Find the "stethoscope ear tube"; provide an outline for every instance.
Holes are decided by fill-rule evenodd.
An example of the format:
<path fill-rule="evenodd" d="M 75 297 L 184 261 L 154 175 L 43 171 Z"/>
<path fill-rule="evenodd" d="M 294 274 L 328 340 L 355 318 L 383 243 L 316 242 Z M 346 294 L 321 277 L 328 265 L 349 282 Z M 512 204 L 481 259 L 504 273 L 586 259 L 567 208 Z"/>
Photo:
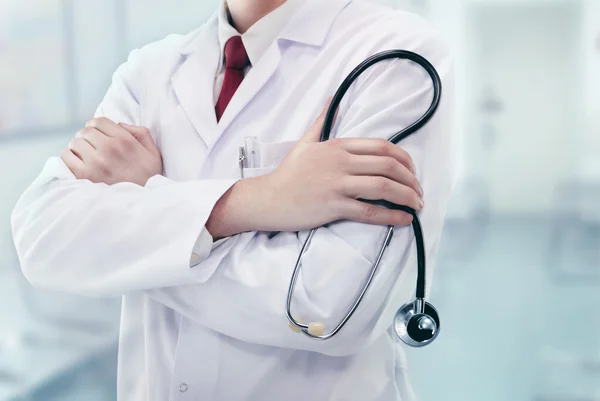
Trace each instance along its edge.
<path fill-rule="evenodd" d="M 292 316 L 291 309 L 291 304 L 294 291 L 302 262 L 302 259 L 317 229 L 312 229 L 304 243 L 294 268 L 291 281 L 288 290 L 286 306 L 286 315 L 290 324 L 290 328 L 299 330 L 310 338 L 324 340 L 331 338 L 341 330 L 355 312 L 366 293 L 373 279 L 383 257 L 386 248 L 390 243 L 393 236 L 394 226 L 388 226 L 386 237 L 382 243 L 375 261 L 372 265 L 370 272 L 361 290 L 357 295 L 345 316 L 332 331 L 327 334 L 323 334 L 324 326 L 322 322 L 313 322 L 306 324 L 299 322 Z"/>
<path fill-rule="evenodd" d="M 422 56 L 416 53 L 404 50 L 390 50 L 375 54 L 362 62 L 348 75 L 339 87 L 334 96 L 327 111 L 320 139 L 321 142 L 328 140 L 330 136 L 335 120 L 337 110 L 344 96 L 354 81 L 366 70 L 373 65 L 379 62 L 390 59 L 404 59 L 412 61 L 424 69 L 430 77 L 433 84 L 433 98 L 429 108 L 420 118 L 410 125 L 398 132 L 387 140 L 395 144 L 421 129 L 435 114 L 440 103 L 442 92 L 442 88 L 441 79 L 435 67 L 426 59 Z"/>
<path fill-rule="evenodd" d="M 419 217 L 414 209 L 382 200 L 361 200 L 365 202 L 392 209 L 405 211 L 413 216 L 412 224 L 417 250 L 417 271 L 416 298 L 399 309 L 394 319 L 394 327 L 399 338 L 409 346 L 423 346 L 432 342 L 439 333 L 440 322 L 438 314 L 434 307 L 425 301 L 426 283 L 426 256 L 423 232 Z M 416 53 L 404 50 L 391 50 L 375 54 L 361 63 L 347 76 L 334 95 L 326 114 L 320 140 L 325 141 L 329 139 L 337 111 L 344 96 L 354 81 L 367 69 L 375 63 L 389 59 L 406 59 L 414 62 L 423 68 L 429 75 L 433 84 L 433 98 L 429 108 L 418 120 L 389 138 L 389 141 L 395 144 L 421 129 L 433 117 L 440 103 L 442 90 L 441 80 L 436 70 L 428 60 Z M 293 317 L 291 310 L 291 304 L 303 257 L 307 251 L 317 229 L 310 231 L 303 245 L 295 265 L 288 290 L 286 305 L 286 315 L 292 329 L 314 339 L 323 340 L 331 338 L 341 330 L 355 312 L 371 284 L 383 256 L 393 237 L 394 227 L 388 226 L 387 234 L 380 247 L 377 257 L 361 290 L 356 296 L 345 316 L 331 332 L 324 334 L 324 324 L 320 322 L 303 323 Z"/>

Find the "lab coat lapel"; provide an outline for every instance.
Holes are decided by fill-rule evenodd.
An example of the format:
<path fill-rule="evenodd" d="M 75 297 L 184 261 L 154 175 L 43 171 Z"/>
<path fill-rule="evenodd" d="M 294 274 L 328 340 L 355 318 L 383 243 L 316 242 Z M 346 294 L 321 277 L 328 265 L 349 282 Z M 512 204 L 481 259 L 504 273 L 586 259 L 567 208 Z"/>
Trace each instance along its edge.
<path fill-rule="evenodd" d="M 200 31 L 196 37 L 181 53 L 183 61 L 180 67 L 173 75 L 171 79 L 172 86 L 179 103 L 193 126 L 208 147 L 214 140 L 217 124 L 213 99 L 214 82 L 220 57 L 220 50 L 217 37 L 217 24 L 216 17 L 213 17 Z"/>
<path fill-rule="evenodd" d="M 280 39 L 316 46 L 321 46 L 329 30 L 336 17 L 351 0 L 305 0 L 304 4 L 294 17 L 268 49 L 257 64 L 249 72 L 230 101 L 216 128 L 216 132 L 207 137 L 204 133 L 200 132 L 210 150 L 235 119 L 253 99 L 271 78 L 277 70 L 281 62 Z M 214 30 L 211 37 L 204 40 L 204 51 L 210 50 L 212 58 L 216 57 L 218 62 L 219 52 L 217 34 L 217 21 L 215 15 Z M 207 79 L 204 75 L 211 73 L 213 77 L 202 85 L 210 85 L 211 91 L 217 64 L 211 62 L 209 71 L 204 65 L 202 80 Z M 211 122 L 216 120 L 213 106 L 210 118 Z M 191 73 L 200 66 L 189 67 Z M 208 108 L 203 106 L 204 112 Z"/>
<path fill-rule="evenodd" d="M 316 46 L 321 46 L 329 30 L 336 17 L 351 0 L 305 0 L 302 6 L 260 60 L 258 64 L 252 68 L 232 98 L 218 125 L 218 133 L 214 140 L 223 134 L 235 118 L 250 102 L 275 73 L 281 61 L 281 55 L 279 44 L 281 39 L 286 39 L 290 41 Z"/>
<path fill-rule="evenodd" d="M 260 59 L 257 65 L 252 67 L 231 99 L 218 124 L 218 133 L 215 141 L 229 126 L 235 118 L 250 102 L 273 75 L 279 66 L 281 59 L 281 55 L 277 40 L 275 40 Z"/>

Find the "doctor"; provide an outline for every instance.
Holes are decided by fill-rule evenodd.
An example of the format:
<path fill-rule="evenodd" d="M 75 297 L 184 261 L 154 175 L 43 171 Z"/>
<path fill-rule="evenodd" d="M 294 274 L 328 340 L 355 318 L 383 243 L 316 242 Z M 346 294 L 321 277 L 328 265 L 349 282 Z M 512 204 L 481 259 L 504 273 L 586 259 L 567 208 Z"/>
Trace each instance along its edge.
<path fill-rule="evenodd" d="M 412 399 L 403 349 L 389 329 L 396 308 L 412 297 L 417 269 L 411 228 L 398 229 L 364 302 L 343 330 L 330 341 L 314 341 L 289 330 L 285 314 L 285 299 L 291 272 L 308 228 L 325 225 L 317 231 L 304 262 L 292 306 L 300 320 L 319 320 L 329 327 L 344 314 L 370 267 L 387 224 L 408 225 L 409 215 L 360 203 L 356 198 L 383 199 L 420 209 L 430 264 L 435 260 L 451 185 L 452 68 L 449 53 L 437 34 L 417 16 L 356 0 L 228 0 L 206 24 L 187 35 L 173 35 L 132 52 L 127 62 L 119 68 L 95 118 L 86 123 L 59 158 L 52 158 L 18 203 L 12 217 L 13 234 L 24 274 L 34 285 L 93 296 L 123 296 L 119 360 L 118 398 L 123 401 L 206 400 L 308 400 L 383 401 Z M 429 59 L 438 70 L 446 87 L 439 113 L 423 130 L 396 147 L 382 140 L 411 123 L 425 111 L 432 97 L 431 83 L 421 68 L 399 60 L 378 64 L 358 80 L 338 111 L 334 141 L 318 143 L 324 105 L 349 71 L 373 53 L 394 48 L 414 51 Z M 238 147 L 255 148 L 254 158 L 240 170 Z"/>

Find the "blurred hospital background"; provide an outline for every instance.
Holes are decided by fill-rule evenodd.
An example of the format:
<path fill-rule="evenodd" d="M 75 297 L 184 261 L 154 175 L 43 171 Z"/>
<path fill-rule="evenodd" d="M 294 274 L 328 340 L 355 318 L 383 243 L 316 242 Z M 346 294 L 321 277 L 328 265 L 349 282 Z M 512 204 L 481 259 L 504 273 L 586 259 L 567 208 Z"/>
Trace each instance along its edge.
<path fill-rule="evenodd" d="M 459 87 L 455 145 L 460 171 L 436 270 L 432 298 L 443 318 L 443 331 L 436 343 L 425 349 L 408 350 L 414 388 L 422 401 L 600 401 L 600 0 L 379 0 L 385 4 L 419 13 L 432 21 L 454 47 Z M 187 32 L 207 19 L 215 8 L 218 0 L 1 0 L 0 13 L 0 401 L 115 401 L 119 299 L 89 299 L 34 289 L 22 278 L 12 242 L 8 217 L 18 197 L 38 173 L 47 157 L 57 154 L 91 115 L 109 85 L 111 74 L 132 49 L 173 32 Z"/>

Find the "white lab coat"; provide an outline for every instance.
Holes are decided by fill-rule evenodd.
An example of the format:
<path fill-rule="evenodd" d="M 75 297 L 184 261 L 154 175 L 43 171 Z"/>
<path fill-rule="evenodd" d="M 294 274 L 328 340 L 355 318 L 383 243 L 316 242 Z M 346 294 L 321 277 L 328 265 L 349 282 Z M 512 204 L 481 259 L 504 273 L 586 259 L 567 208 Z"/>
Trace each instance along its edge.
<path fill-rule="evenodd" d="M 451 150 L 452 68 L 449 52 L 436 33 L 417 16 L 356 0 L 308 0 L 245 78 L 218 125 L 215 118 L 212 89 L 219 60 L 216 17 L 189 35 L 174 35 L 133 52 L 127 62 L 119 68 L 98 113 L 117 121 L 149 127 L 163 156 L 164 176 L 152 177 L 144 188 L 127 182 L 111 186 L 76 179 L 57 157 L 49 160 L 40 176 L 20 199 L 12 218 L 14 237 L 24 274 L 34 285 L 94 296 L 123 296 L 119 368 L 119 401 L 209 400 L 327 400 L 386 401 L 412 398 L 402 346 L 388 331 L 396 309 L 415 294 L 416 262 L 412 228 L 398 228 L 365 300 L 344 329 L 330 341 L 315 341 L 290 331 L 285 315 L 285 298 L 294 263 L 307 233 L 244 233 L 201 251 L 201 263 L 190 269 L 190 252 L 216 201 L 239 178 L 238 149 L 246 136 L 256 136 L 261 143 L 261 165 L 245 172 L 246 176 L 264 174 L 275 169 L 293 143 L 307 130 L 348 72 L 375 52 L 396 48 L 417 51 L 437 67 L 445 86 L 440 112 L 422 131 L 400 144 L 412 155 L 425 195 L 425 207 L 421 214 L 431 277 L 452 182 Z M 329 329 L 343 316 L 371 265 L 386 228 L 341 221 L 319 229 L 306 256 L 293 302 L 294 314 L 303 321 L 322 321 Z M 374 66 L 357 81 L 341 106 L 335 130 L 337 137 L 388 137 L 421 116 L 431 102 L 432 86 L 424 71 L 406 61 L 392 60 Z"/>

